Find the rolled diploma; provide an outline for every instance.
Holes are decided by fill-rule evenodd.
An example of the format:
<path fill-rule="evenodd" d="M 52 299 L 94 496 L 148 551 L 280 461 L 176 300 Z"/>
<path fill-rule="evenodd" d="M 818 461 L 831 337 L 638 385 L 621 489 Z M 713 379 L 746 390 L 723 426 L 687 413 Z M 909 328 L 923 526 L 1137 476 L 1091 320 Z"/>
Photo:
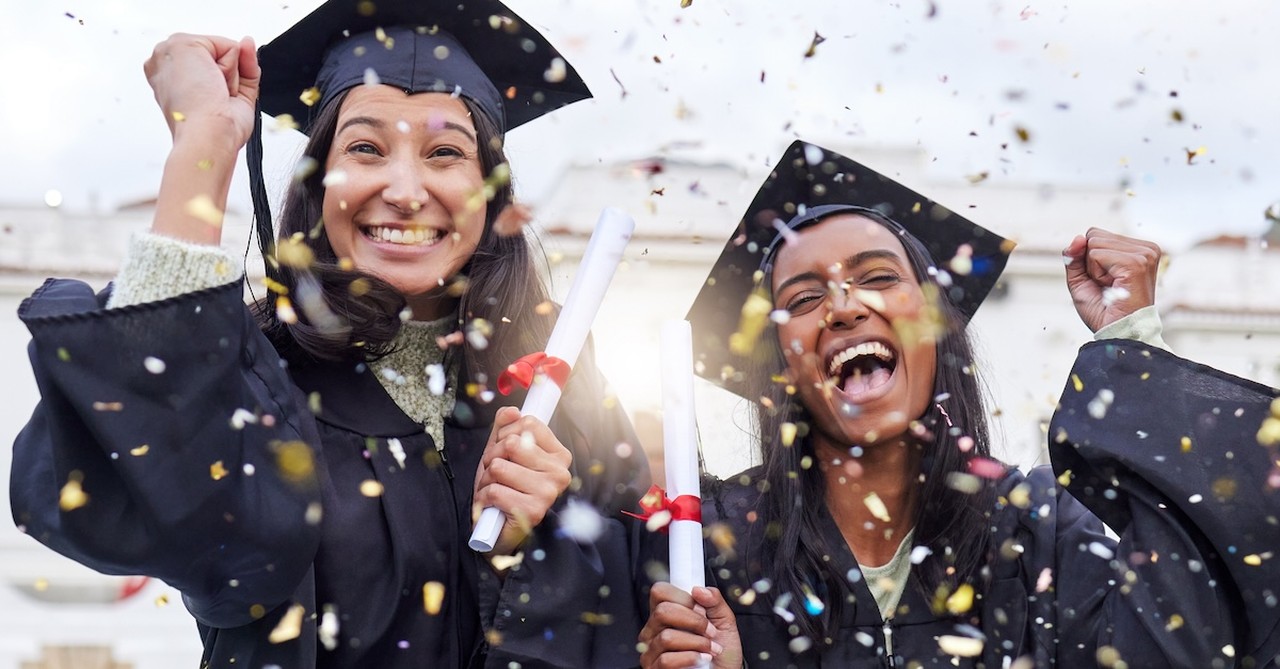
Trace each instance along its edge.
<path fill-rule="evenodd" d="M 683 320 L 668 320 L 661 325 L 660 344 L 662 371 L 664 454 L 668 498 L 673 499 L 685 495 L 700 497 L 700 481 L 696 442 L 696 428 L 693 398 L 693 362 L 690 324 Z M 687 592 L 696 586 L 705 586 L 702 532 L 702 522 L 687 520 L 673 520 L 669 526 L 669 566 L 671 583 Z"/>
<path fill-rule="evenodd" d="M 606 207 L 601 213 L 588 243 L 582 260 L 548 341 L 545 354 L 563 360 L 571 367 L 575 364 L 606 291 L 634 229 L 634 220 L 622 210 Z M 563 389 L 540 373 L 534 378 L 521 409 L 522 415 L 534 416 L 545 423 L 549 422 Z M 485 507 L 477 521 L 468 543 L 470 548 L 481 553 L 493 551 L 504 522 L 502 511 L 495 507 Z"/>

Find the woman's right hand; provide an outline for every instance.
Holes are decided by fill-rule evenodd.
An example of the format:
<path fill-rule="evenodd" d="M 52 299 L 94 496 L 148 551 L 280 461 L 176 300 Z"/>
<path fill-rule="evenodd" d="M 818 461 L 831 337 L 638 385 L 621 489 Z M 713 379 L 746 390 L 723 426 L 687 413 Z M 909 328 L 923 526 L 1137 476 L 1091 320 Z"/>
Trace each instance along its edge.
<path fill-rule="evenodd" d="M 253 41 L 248 36 L 237 42 L 223 37 L 178 33 L 158 44 L 144 66 L 144 71 L 176 144 L 187 132 L 207 138 L 209 133 L 235 142 L 231 149 L 237 151 L 246 143 L 253 129 L 261 74 Z"/>
<path fill-rule="evenodd" d="M 717 588 L 694 587 L 691 595 L 666 582 L 658 582 L 650 590 L 650 616 L 638 639 L 644 647 L 640 664 L 646 669 L 672 669 L 680 667 L 697 667 L 700 661 L 709 659 L 711 668 L 720 669 L 740 669 L 743 665 L 743 651 L 734 615 Z"/>

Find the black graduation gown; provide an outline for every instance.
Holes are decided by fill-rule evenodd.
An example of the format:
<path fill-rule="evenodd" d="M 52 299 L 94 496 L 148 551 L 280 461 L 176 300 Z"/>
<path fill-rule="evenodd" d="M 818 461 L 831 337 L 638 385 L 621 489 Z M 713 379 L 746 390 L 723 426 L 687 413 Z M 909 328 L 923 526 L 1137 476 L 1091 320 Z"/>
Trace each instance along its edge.
<path fill-rule="evenodd" d="M 648 466 L 622 410 L 602 407 L 603 382 L 585 350 L 551 426 L 574 455 L 574 494 L 605 512 L 604 533 L 594 543 L 580 544 L 556 530 L 561 499 L 526 544 L 524 560 L 501 580 L 466 546 L 474 473 L 488 436 L 492 409 L 459 400 L 459 410 L 445 422 L 445 446 L 440 452 L 421 426 L 403 414 L 364 365 L 315 362 L 284 365 L 241 302 L 238 283 L 151 303 L 110 310 L 81 282 L 49 280 L 18 311 L 33 335 L 29 354 L 43 399 L 15 443 L 10 493 L 15 520 L 27 533 L 55 550 L 107 574 L 150 574 L 179 589 L 205 641 L 204 667 L 301 667 L 624 666 L 634 664 L 637 618 L 629 593 L 634 544 L 613 511 L 631 506 L 648 485 Z M 336 648 L 326 650 L 316 633 L 326 611 L 339 620 Z M 437 609 L 429 611 L 423 586 L 445 593 Z M 636 445 L 625 458 L 617 455 L 620 441 Z M 88 499 L 77 507 L 76 484 Z"/>
<path fill-rule="evenodd" d="M 1272 552 L 1280 548 L 1277 493 L 1265 483 L 1274 461 L 1254 436 L 1277 392 L 1131 341 L 1110 341 L 1084 346 L 1051 426 L 1053 469 L 1039 466 L 1026 475 L 1014 470 L 997 482 L 998 502 L 992 512 L 993 545 L 1003 557 L 996 557 L 972 609 L 964 615 L 936 614 L 912 576 L 893 619 L 886 624 L 849 548 L 823 505 L 818 519 L 836 572 L 850 575 L 841 598 L 854 597 L 832 634 L 832 642 L 793 653 L 786 623 L 773 610 L 778 592 L 741 597 L 771 571 L 769 548 L 757 519 L 759 468 L 704 488 L 704 524 L 725 523 L 737 542 L 730 552 L 707 540 L 708 584 L 720 587 L 735 612 L 749 667 L 1008 667 L 1025 656 L 1037 667 L 1099 667 L 1099 658 L 1120 658 L 1131 668 L 1273 666 L 1278 649 L 1276 594 L 1280 579 Z M 981 656 L 957 658 L 943 653 L 937 640 L 941 635 L 981 636 L 985 642 Z M 1088 405 L 1104 387 L 1114 393 L 1102 418 Z M 1213 497 L 1214 481 L 1234 481 L 1231 497 Z M 1105 535 L 1100 516 L 1121 536 L 1118 543 Z M 1190 436 L 1192 451 L 1183 454 L 1181 436 Z M 1065 491 L 1057 482 L 1070 479 Z"/>

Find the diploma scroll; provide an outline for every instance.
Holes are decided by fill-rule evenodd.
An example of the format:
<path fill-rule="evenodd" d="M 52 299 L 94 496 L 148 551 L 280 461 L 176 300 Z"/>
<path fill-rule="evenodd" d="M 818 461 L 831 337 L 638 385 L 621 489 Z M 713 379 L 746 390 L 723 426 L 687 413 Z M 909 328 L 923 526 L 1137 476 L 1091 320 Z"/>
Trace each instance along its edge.
<path fill-rule="evenodd" d="M 571 367 L 575 364 L 606 291 L 634 229 L 634 220 L 622 210 L 606 207 L 601 213 L 546 347 L 545 355 L 562 360 Z M 544 422 L 549 422 L 561 395 L 561 386 L 540 372 L 534 377 L 521 409 L 521 414 L 533 416 Z M 482 512 L 468 543 L 469 547 L 478 552 L 492 552 L 504 523 L 503 513 L 495 507 L 487 507 Z"/>

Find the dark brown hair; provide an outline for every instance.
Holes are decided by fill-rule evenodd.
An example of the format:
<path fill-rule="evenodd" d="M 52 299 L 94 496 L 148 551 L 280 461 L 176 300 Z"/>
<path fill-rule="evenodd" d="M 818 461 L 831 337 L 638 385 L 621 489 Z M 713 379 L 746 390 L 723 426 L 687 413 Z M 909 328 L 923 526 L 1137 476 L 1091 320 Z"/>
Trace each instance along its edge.
<path fill-rule="evenodd" d="M 335 134 L 344 92 L 321 110 L 313 123 L 303 159 L 319 167 L 290 186 L 278 224 L 278 240 L 299 236 L 314 255 L 314 262 L 303 269 L 280 264 L 281 281 L 295 303 L 319 297 L 324 309 L 296 309 L 297 321 L 289 324 L 280 319 L 271 296 L 255 302 L 254 311 L 259 324 L 287 360 L 300 355 L 322 360 L 371 359 L 387 354 L 400 328 L 405 299 L 388 283 L 363 271 L 342 269 L 330 244 L 322 220 L 324 166 Z M 486 210 L 485 227 L 475 252 L 451 282 L 460 293 L 457 322 L 460 329 L 485 321 L 492 330 L 483 349 L 469 343 L 450 348 L 451 354 L 461 354 L 465 379 L 490 380 L 516 357 L 543 348 L 550 331 L 551 317 L 536 315 L 536 307 L 550 298 L 535 261 L 535 242 L 523 234 L 507 236 L 496 234 L 493 223 L 500 212 L 514 201 L 510 179 L 497 182 Z M 475 125 L 482 172 L 487 176 L 507 161 L 497 125 L 469 100 L 462 98 Z"/>
<path fill-rule="evenodd" d="M 917 442 L 923 453 L 920 488 L 914 522 L 914 544 L 932 550 L 923 561 L 912 567 L 912 586 L 921 588 L 929 601 L 940 587 L 949 591 L 962 583 L 978 583 L 990 553 L 988 514 L 995 500 L 991 486 L 985 485 L 975 494 L 962 493 L 947 485 L 948 474 L 968 471 L 968 463 L 976 456 L 989 457 L 988 427 L 970 339 L 959 311 L 935 279 L 929 253 L 915 237 L 873 215 L 860 214 L 890 229 L 900 238 L 918 282 L 939 288 L 937 302 L 948 331 L 937 340 L 934 397 L 940 397 L 955 427 L 949 429 L 932 403 L 920 420 L 931 436 Z M 813 445 L 807 437 L 797 438 L 793 447 L 781 447 L 781 425 L 786 422 L 804 426 L 809 420 L 804 406 L 779 383 L 771 381 L 778 369 L 759 369 L 749 374 L 759 396 L 770 401 L 756 403 L 755 419 L 763 453 L 763 477 L 768 486 L 761 498 L 762 527 L 773 550 L 771 573 L 777 596 L 791 592 L 790 608 L 795 615 L 794 633 L 811 638 L 820 649 L 838 624 L 850 590 L 846 574 L 837 572 L 829 558 L 834 551 L 820 530 L 819 513 L 825 506 L 825 480 L 818 466 L 802 467 L 805 455 L 816 460 Z M 819 615 L 804 611 L 805 591 L 816 593 L 826 605 Z M 783 360 L 775 327 L 771 325 L 760 341 L 776 348 L 772 361 Z M 973 438 L 973 449 L 962 452 L 956 439 L 963 434 Z"/>

